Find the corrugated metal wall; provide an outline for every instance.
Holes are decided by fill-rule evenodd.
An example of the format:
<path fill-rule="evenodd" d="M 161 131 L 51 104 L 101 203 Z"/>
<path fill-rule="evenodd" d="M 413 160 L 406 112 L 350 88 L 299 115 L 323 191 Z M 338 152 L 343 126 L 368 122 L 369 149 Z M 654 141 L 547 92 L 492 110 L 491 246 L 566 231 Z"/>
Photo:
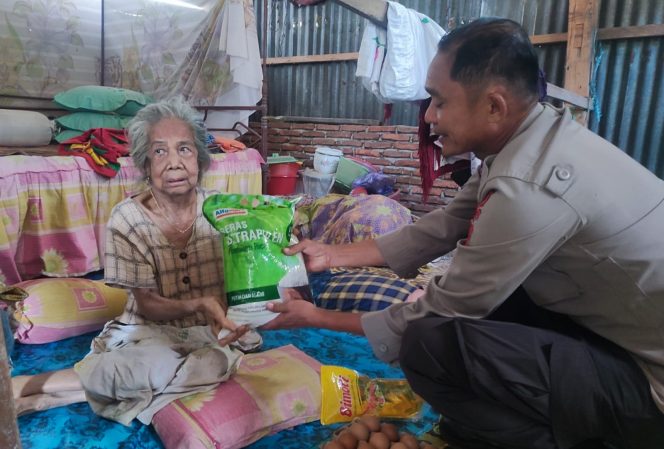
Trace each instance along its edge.
<path fill-rule="evenodd" d="M 664 75 L 663 38 L 636 39 L 598 42 L 595 81 L 591 87 L 594 92 L 596 110 L 591 113 L 589 127 L 618 146 L 660 176 L 664 178 L 664 157 L 662 145 L 664 138 Z M 366 119 L 383 120 L 383 107 L 355 78 L 356 62 L 352 61 L 269 66 L 269 115 Z M 254 0 L 259 26 L 262 35 L 263 1 L 268 1 L 267 57 L 281 57 L 350 52 L 358 52 L 365 20 L 331 0 L 315 6 L 299 7 L 286 0 Z M 507 17 L 521 22 L 530 34 L 566 33 L 568 4 L 567 0 L 398 0 L 401 4 L 427 15 L 446 29 L 481 16 Z M 599 28 L 664 23 L 664 2 L 648 0 L 602 0 Z M 562 43 L 538 46 L 540 63 L 550 83 L 563 85 L 566 45 Z M 416 123 L 417 108 L 413 104 L 399 103 L 394 105 L 390 123 L 412 125 Z"/>
<path fill-rule="evenodd" d="M 383 120 L 383 106 L 361 84 L 355 77 L 356 61 L 340 61 L 334 62 L 269 66 L 269 115 L 346 118 Z M 315 6 L 299 7 L 287 0 L 266 0 L 268 5 L 267 57 L 280 57 L 353 52 L 359 51 L 365 20 L 351 11 L 330 0 Z M 530 33 L 541 34 L 565 32 L 567 25 L 567 2 L 556 0 L 533 1 L 529 0 L 400 0 L 401 4 L 427 15 L 446 29 L 481 16 L 495 16 L 508 17 L 523 23 Z M 541 63 L 551 82 L 562 83 L 565 54 L 565 44 L 543 46 L 540 50 Z M 407 103 L 396 103 L 390 123 L 412 125 L 416 123 L 417 106 Z M 260 36 L 262 32 L 263 0 L 254 0 Z"/>
<path fill-rule="evenodd" d="M 589 125 L 591 129 L 612 142 L 659 176 L 664 177 L 664 37 L 622 40 L 600 41 L 596 50 L 595 77 L 592 87 L 595 92 L 595 110 L 591 115 Z M 626 1 L 620 0 L 602 0 L 600 15 L 600 27 L 617 27 L 664 23 L 664 2 L 643 0 Z"/>

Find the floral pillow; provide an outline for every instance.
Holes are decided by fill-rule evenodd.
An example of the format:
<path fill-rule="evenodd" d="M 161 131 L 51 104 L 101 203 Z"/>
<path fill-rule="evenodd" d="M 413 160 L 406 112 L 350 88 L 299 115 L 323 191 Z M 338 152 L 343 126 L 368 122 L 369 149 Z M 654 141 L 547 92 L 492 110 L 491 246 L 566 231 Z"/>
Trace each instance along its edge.
<path fill-rule="evenodd" d="M 14 319 L 19 325 L 13 334 L 19 343 L 38 344 L 56 341 L 101 329 L 106 322 L 122 314 L 128 295 L 125 290 L 107 286 L 103 282 L 79 278 L 43 278 L 18 283 L 13 286 L 24 290 L 28 295 L 24 300 L 15 302 L 12 306 Z"/>
<path fill-rule="evenodd" d="M 199 393 L 174 401 L 155 414 L 152 423 L 166 449 L 240 449 L 269 434 L 319 419 L 320 415 L 320 363 L 292 345 L 288 345 L 259 353 L 245 355 L 237 372 L 231 379 L 210 392 Z"/>

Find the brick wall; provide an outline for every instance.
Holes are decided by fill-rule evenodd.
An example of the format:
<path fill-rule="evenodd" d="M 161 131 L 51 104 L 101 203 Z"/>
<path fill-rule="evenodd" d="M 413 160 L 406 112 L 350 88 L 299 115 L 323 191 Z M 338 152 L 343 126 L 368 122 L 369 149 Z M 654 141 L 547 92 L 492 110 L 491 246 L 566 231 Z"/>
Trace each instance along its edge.
<path fill-rule="evenodd" d="M 457 184 L 449 178 L 436 179 L 426 204 L 422 200 L 422 192 L 419 171 L 417 127 L 408 126 L 383 126 L 344 124 L 301 123 L 270 120 L 268 128 L 269 143 L 268 154 L 277 153 L 281 155 L 289 155 L 304 163 L 305 167 L 312 167 L 316 146 L 326 146 L 342 150 L 344 154 L 361 158 L 380 168 L 383 173 L 394 176 L 396 180 L 396 186 L 400 191 L 399 201 L 418 215 L 446 204 L 454 197 L 458 190 Z"/>

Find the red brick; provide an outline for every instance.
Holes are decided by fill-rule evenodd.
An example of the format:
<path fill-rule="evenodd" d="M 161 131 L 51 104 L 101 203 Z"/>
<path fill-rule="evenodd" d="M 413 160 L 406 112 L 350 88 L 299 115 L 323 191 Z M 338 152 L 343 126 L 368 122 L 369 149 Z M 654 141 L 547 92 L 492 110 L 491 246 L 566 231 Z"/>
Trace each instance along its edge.
<path fill-rule="evenodd" d="M 291 128 L 291 124 L 287 122 L 274 121 L 270 121 L 268 125 L 269 130 L 270 129 L 277 129 L 281 128 L 284 129 L 289 129 Z M 260 128 L 260 125 L 258 125 L 257 128 Z"/>
<path fill-rule="evenodd" d="M 309 137 L 326 137 L 326 135 L 327 133 L 323 131 L 303 131 L 302 134 L 302 136 Z"/>
<path fill-rule="evenodd" d="M 338 140 L 334 139 L 326 138 L 314 138 L 311 140 L 311 144 L 315 145 L 326 146 L 332 146 L 337 144 Z"/>
<path fill-rule="evenodd" d="M 411 126 L 400 125 L 396 126 L 396 131 L 397 133 L 410 134 L 417 134 L 418 132 L 418 127 L 414 126 Z"/>
<path fill-rule="evenodd" d="M 275 130 L 280 132 L 279 134 L 286 136 L 297 137 L 301 136 L 304 131 L 299 129 L 290 129 L 286 130 Z"/>
<path fill-rule="evenodd" d="M 383 142 L 372 141 L 368 142 L 365 142 L 364 145 L 365 148 L 378 149 L 383 149 L 392 148 L 393 146 L 394 145 L 390 142 Z"/>
<path fill-rule="evenodd" d="M 304 145 L 312 145 L 315 139 L 304 137 L 291 137 L 290 139 L 290 143 Z"/>
<path fill-rule="evenodd" d="M 284 151 L 302 151 L 303 147 L 300 145 L 289 143 L 290 144 L 285 144 L 281 145 L 281 149 Z"/>
<path fill-rule="evenodd" d="M 340 128 L 340 126 L 338 125 L 318 124 L 317 124 L 315 129 L 319 130 L 332 131 L 338 131 Z"/>
<path fill-rule="evenodd" d="M 383 152 L 379 150 L 365 149 L 357 149 L 356 152 L 357 155 L 364 156 L 376 157 L 378 158 L 384 156 Z"/>
<path fill-rule="evenodd" d="M 458 189 L 458 186 L 455 181 L 438 178 L 434 181 L 434 186 L 449 189 Z"/>
<path fill-rule="evenodd" d="M 369 126 L 367 130 L 369 132 L 390 133 L 395 133 L 396 131 L 396 126 Z"/>
<path fill-rule="evenodd" d="M 268 138 L 268 142 L 271 143 L 285 143 L 289 141 L 288 137 L 282 136 L 269 136 Z"/>
<path fill-rule="evenodd" d="M 387 159 L 382 158 L 364 157 L 366 158 L 362 158 L 373 165 L 384 166 L 391 166 L 393 165 L 391 161 Z"/>
<path fill-rule="evenodd" d="M 345 131 L 328 131 L 325 133 L 325 137 L 332 138 L 349 138 L 352 136 L 351 132 Z"/>
<path fill-rule="evenodd" d="M 363 125 L 341 125 L 339 129 L 343 131 L 364 131 L 368 128 L 367 127 Z"/>
<path fill-rule="evenodd" d="M 381 135 L 381 134 L 377 133 L 359 132 L 353 134 L 353 138 L 355 139 L 364 140 L 376 140 L 380 139 Z"/>
<path fill-rule="evenodd" d="M 342 145 L 352 147 L 362 147 L 363 143 L 361 141 L 349 140 L 343 139 L 345 140 L 339 139 L 336 142 L 337 145 Z"/>
<path fill-rule="evenodd" d="M 417 143 L 403 143 L 399 142 L 394 145 L 394 147 L 400 150 L 411 151 L 417 151 L 419 147 Z"/>
<path fill-rule="evenodd" d="M 395 158 L 409 158 L 408 154 L 406 154 L 402 152 L 391 149 L 385 149 L 387 150 L 382 150 L 382 154 L 384 157 Z"/>
<path fill-rule="evenodd" d="M 315 124 L 309 123 L 293 123 L 292 126 L 293 129 L 297 129 L 295 128 L 306 130 L 311 130 L 315 129 Z"/>
<path fill-rule="evenodd" d="M 401 141 L 405 142 L 411 140 L 411 136 L 410 135 L 400 134 L 383 134 L 382 139 L 384 140 L 397 141 Z"/>
<path fill-rule="evenodd" d="M 403 159 L 395 161 L 395 165 L 400 166 L 406 166 L 410 167 L 419 168 L 419 160 L 406 159 Z"/>

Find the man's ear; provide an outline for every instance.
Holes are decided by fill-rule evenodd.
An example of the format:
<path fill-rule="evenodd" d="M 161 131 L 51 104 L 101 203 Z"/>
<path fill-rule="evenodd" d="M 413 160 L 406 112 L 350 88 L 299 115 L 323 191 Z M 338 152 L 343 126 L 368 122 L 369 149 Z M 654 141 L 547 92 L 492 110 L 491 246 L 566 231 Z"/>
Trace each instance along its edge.
<path fill-rule="evenodd" d="M 509 111 L 509 105 L 507 97 L 507 92 L 502 86 L 498 85 L 489 88 L 486 93 L 487 117 L 489 123 L 499 123 L 503 121 L 507 118 Z"/>

